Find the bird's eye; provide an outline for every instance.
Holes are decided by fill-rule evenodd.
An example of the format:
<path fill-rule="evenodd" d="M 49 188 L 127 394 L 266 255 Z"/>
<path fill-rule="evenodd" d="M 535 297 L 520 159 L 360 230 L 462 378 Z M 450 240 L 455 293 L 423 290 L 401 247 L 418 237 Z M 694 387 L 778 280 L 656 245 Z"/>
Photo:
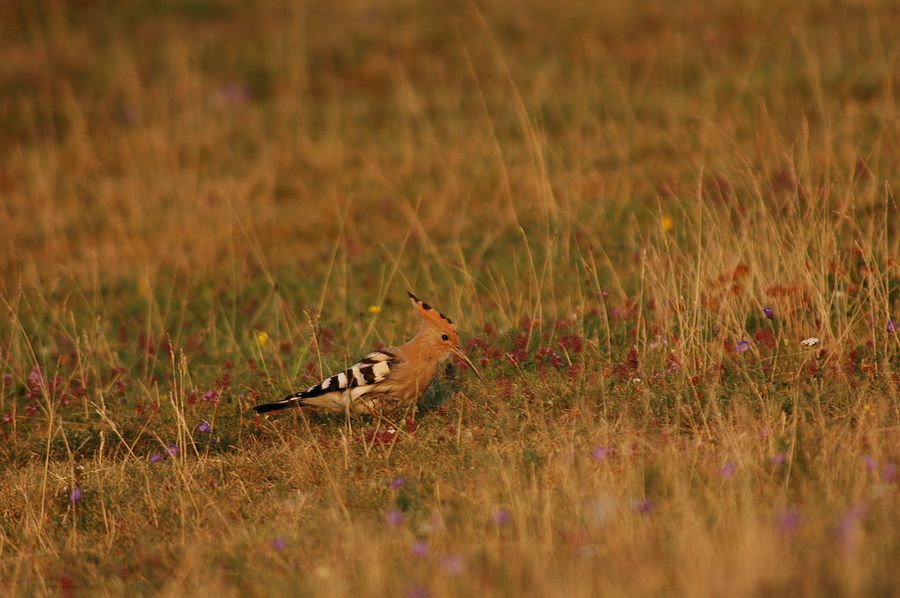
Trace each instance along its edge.
<path fill-rule="evenodd" d="M 441 337 L 441 339 L 445 341 L 449 340 L 449 336 L 446 334 L 442 334 Z"/>

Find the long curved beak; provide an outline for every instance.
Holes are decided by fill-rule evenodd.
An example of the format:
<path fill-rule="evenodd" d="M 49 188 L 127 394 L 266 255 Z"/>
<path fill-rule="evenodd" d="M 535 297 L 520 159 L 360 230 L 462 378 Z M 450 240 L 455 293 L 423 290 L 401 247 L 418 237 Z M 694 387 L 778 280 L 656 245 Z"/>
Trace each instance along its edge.
<path fill-rule="evenodd" d="M 458 348 L 455 347 L 450 349 L 454 354 L 465 362 L 472 370 L 482 383 L 484 383 L 484 379 L 478 370 L 475 366 L 465 354 Z"/>

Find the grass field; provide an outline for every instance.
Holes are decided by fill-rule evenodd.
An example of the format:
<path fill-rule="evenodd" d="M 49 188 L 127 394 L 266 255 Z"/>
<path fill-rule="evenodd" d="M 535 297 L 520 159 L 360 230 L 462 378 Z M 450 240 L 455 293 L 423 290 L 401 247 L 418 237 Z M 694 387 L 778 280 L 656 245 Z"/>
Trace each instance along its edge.
<path fill-rule="evenodd" d="M 7 595 L 625 596 L 900 595 L 900 264 L 900 43 L 900 11 L 892 0 L 451 2 L 95 1 L 0 2 L 0 594 Z M 415 329 L 407 288 L 452 317 L 486 384 L 455 362 L 429 392 L 414 420 L 390 421 L 284 413 L 262 420 L 249 409 L 353 363 L 371 347 L 403 342 Z"/>

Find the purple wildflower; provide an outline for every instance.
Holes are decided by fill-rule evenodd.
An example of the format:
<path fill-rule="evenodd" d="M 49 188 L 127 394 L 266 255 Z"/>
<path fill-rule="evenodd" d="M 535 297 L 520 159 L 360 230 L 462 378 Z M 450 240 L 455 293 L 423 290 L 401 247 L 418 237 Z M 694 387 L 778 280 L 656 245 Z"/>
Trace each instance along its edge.
<path fill-rule="evenodd" d="M 39 391 L 42 383 L 42 374 L 41 370 L 39 366 L 35 365 L 30 371 L 27 377 L 28 386 L 32 389 Z"/>
<path fill-rule="evenodd" d="M 592 454 L 593 459 L 599 462 L 604 460 L 608 457 L 612 456 L 614 450 L 611 448 L 602 446 L 598 446 L 593 449 Z"/>
<path fill-rule="evenodd" d="M 162 455 L 158 453 L 157 453 L 150 456 L 150 463 L 155 464 L 159 462 L 163 459 Z"/>
<path fill-rule="evenodd" d="M 283 551 L 287 544 L 287 541 L 282 537 L 277 537 L 272 540 L 272 547 L 275 551 L 279 552 Z"/>
<path fill-rule="evenodd" d="M 865 455 L 863 458 L 866 468 L 868 472 L 873 472 L 877 470 L 878 466 L 878 462 L 875 458 L 870 455 Z"/>
<path fill-rule="evenodd" d="M 767 306 L 763 308 L 763 312 L 766 317 L 766 318 L 771 319 L 770 320 L 774 318 L 774 310 L 771 306 Z"/>
<path fill-rule="evenodd" d="M 424 558 L 428 556 L 429 552 L 428 545 L 424 542 L 417 542 L 412 545 L 411 550 L 412 554 L 420 558 Z"/>
<path fill-rule="evenodd" d="M 70 500 L 72 503 L 76 503 L 80 501 L 82 497 L 82 491 L 79 486 L 75 486 L 71 492 L 70 496 Z"/>
<path fill-rule="evenodd" d="M 784 452 L 780 452 L 770 457 L 770 461 L 773 466 L 779 466 L 785 462 L 786 456 Z"/>
<path fill-rule="evenodd" d="M 838 542 L 844 551 L 850 552 L 855 548 L 857 541 L 859 527 L 867 513 L 868 509 L 865 503 L 860 502 L 855 504 L 846 511 L 839 521 L 836 530 Z"/>
<path fill-rule="evenodd" d="M 884 483 L 892 483 L 897 481 L 897 467 L 892 463 L 885 463 L 882 469 L 882 473 L 881 478 Z"/>
<path fill-rule="evenodd" d="M 385 513 L 384 519 L 387 524 L 393 527 L 398 527 L 403 524 L 403 514 L 399 511 L 395 509 L 391 509 Z"/>
<path fill-rule="evenodd" d="M 653 508 L 653 504 L 651 500 L 647 499 L 636 501 L 633 504 L 633 510 L 637 513 L 645 515 L 650 513 Z"/>
<path fill-rule="evenodd" d="M 120 108 L 118 115 L 122 123 L 128 125 L 132 125 L 136 123 L 138 119 L 138 112 L 133 107 L 125 106 Z"/>
<path fill-rule="evenodd" d="M 429 598 L 430 594 L 427 588 L 423 586 L 414 586 L 410 588 L 406 595 L 407 598 Z"/>
<path fill-rule="evenodd" d="M 720 470 L 720 476 L 724 479 L 729 480 L 733 478 L 736 472 L 737 466 L 734 461 L 728 461 Z"/>
<path fill-rule="evenodd" d="M 745 340 L 741 340 L 735 345 L 734 351 L 740 353 L 747 351 L 750 347 L 750 343 Z"/>
<path fill-rule="evenodd" d="M 217 402 L 219 397 L 219 391 L 214 389 L 210 389 L 201 396 L 201 401 L 212 402 Z"/>
<path fill-rule="evenodd" d="M 403 477 L 397 476 L 391 480 L 390 485 L 390 490 L 397 490 L 405 485 L 406 481 Z"/>
<path fill-rule="evenodd" d="M 886 331 L 889 333 L 893 333 L 897 331 L 897 327 L 895 323 L 892 319 L 888 319 L 886 327 Z"/>
<path fill-rule="evenodd" d="M 868 508 L 865 502 L 858 502 L 853 505 L 845 514 L 848 519 L 855 522 L 859 522 L 863 520 L 868 512 Z"/>
<path fill-rule="evenodd" d="M 166 451 L 167 455 L 171 457 L 177 457 L 179 454 L 179 449 L 177 444 L 173 442 L 167 445 Z"/>
<path fill-rule="evenodd" d="M 462 572 L 464 568 L 464 563 L 462 558 L 456 554 L 450 554 L 445 557 L 442 562 L 442 566 L 445 571 L 446 572 L 451 575 L 456 575 Z"/>
<path fill-rule="evenodd" d="M 499 508 L 494 512 L 493 517 L 494 522 L 499 526 L 503 526 L 507 525 L 511 522 L 512 518 L 510 513 L 507 509 L 503 508 Z"/>
<path fill-rule="evenodd" d="M 204 420 L 197 426 L 197 430 L 201 433 L 207 434 L 211 432 L 211 427 L 209 422 L 205 420 Z"/>
<path fill-rule="evenodd" d="M 252 98 L 248 89 L 241 85 L 233 83 L 227 83 L 218 90 L 219 97 L 226 102 L 235 105 L 242 105 L 248 103 Z"/>
<path fill-rule="evenodd" d="M 802 519 L 800 510 L 792 506 L 781 511 L 778 515 L 776 520 L 778 527 L 782 533 L 789 534 L 794 532 L 799 528 Z"/>

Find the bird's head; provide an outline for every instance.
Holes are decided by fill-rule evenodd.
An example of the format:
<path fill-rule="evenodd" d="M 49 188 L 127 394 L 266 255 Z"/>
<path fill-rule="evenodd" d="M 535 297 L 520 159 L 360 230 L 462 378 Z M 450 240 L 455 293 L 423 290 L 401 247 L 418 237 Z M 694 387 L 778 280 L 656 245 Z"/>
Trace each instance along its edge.
<path fill-rule="evenodd" d="M 452 320 L 408 291 L 407 292 L 414 311 L 420 316 L 421 325 L 418 336 L 440 360 L 446 359 L 450 354 L 454 354 L 466 363 L 480 379 L 483 379 L 475 366 L 462 351 L 459 345 L 459 337 L 453 325 Z"/>

